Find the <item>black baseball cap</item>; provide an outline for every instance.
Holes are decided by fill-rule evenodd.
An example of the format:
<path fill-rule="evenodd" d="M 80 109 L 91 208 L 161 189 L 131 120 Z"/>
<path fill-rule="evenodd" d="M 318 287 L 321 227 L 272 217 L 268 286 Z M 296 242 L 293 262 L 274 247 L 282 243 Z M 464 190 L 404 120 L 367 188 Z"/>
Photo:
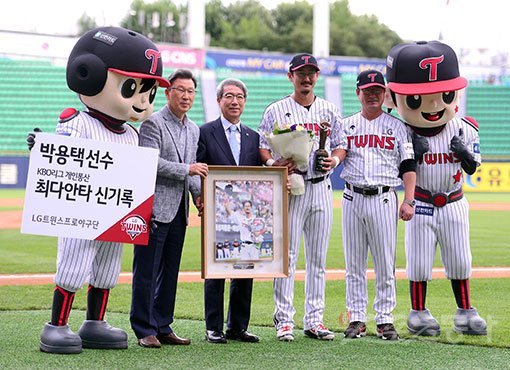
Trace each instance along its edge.
<path fill-rule="evenodd" d="M 459 90 L 467 86 L 467 80 L 460 76 L 457 56 L 451 47 L 438 41 L 418 41 L 420 42 L 399 44 L 393 47 L 390 51 L 387 57 L 387 69 L 386 76 L 390 90 L 396 93 L 404 95 L 423 94 L 433 94 L 443 92 Z"/>
<path fill-rule="evenodd" d="M 307 53 L 303 53 L 301 54 L 295 55 L 290 63 L 289 68 L 289 72 L 293 72 L 301 68 L 306 66 L 310 66 L 314 67 L 317 71 L 320 71 L 316 58 L 312 55 Z"/>
<path fill-rule="evenodd" d="M 372 86 L 378 86 L 384 88 L 386 87 L 384 77 L 382 73 L 376 70 L 367 70 L 362 72 L 358 75 L 356 83 L 356 87 L 360 89 L 365 89 Z"/>
<path fill-rule="evenodd" d="M 90 63 L 91 67 L 94 71 L 107 69 L 120 74 L 132 77 L 154 79 L 158 81 L 160 86 L 165 87 L 169 86 L 169 81 L 162 76 L 163 66 L 160 53 L 156 45 L 149 39 L 143 35 L 134 31 L 119 27 L 100 27 L 89 31 L 82 36 L 78 41 L 71 52 L 68 60 L 73 60 L 83 55 L 93 58 L 94 63 Z"/>

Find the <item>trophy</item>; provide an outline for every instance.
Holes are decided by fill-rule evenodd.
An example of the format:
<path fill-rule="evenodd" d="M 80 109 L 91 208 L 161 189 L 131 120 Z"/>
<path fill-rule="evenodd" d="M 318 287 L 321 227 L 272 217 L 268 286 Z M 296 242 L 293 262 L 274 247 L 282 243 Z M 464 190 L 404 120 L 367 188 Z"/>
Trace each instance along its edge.
<path fill-rule="evenodd" d="M 315 152 L 314 167 L 315 171 L 326 172 L 322 167 L 322 163 L 323 159 L 328 157 L 329 153 L 325 149 L 325 145 L 330 125 L 326 119 L 322 119 L 319 125 L 320 128 L 319 133 L 319 148 Z"/>

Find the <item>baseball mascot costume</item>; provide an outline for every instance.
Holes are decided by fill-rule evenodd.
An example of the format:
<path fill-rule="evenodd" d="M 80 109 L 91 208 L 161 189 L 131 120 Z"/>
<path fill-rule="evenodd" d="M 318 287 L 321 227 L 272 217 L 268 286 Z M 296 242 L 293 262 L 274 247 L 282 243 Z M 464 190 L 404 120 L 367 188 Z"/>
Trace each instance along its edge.
<path fill-rule="evenodd" d="M 162 77 L 162 62 L 156 45 L 143 35 L 123 28 L 113 27 L 103 27 L 86 32 L 77 42 L 70 55 L 67 66 L 66 77 L 69 88 L 78 94 L 86 109 L 81 112 L 71 108 L 62 111 L 56 130 L 57 134 L 106 142 L 114 142 L 138 146 L 138 132 L 125 121 L 135 122 L 145 120 L 152 112 L 157 86 L 169 87 L 168 81 Z M 120 349 L 127 348 L 127 333 L 120 329 L 110 326 L 104 319 L 110 289 L 116 285 L 121 267 L 122 243 L 59 237 L 58 242 L 57 267 L 51 317 L 51 321 L 45 325 L 40 338 L 40 351 L 55 353 L 79 353 L 85 348 Z M 76 335 L 68 326 L 68 320 L 76 290 L 80 289 L 88 281 L 86 318 Z M 33 144 L 34 136 L 29 135 L 28 142 Z"/>
<path fill-rule="evenodd" d="M 457 57 L 452 48 L 438 41 L 424 42 L 399 44 L 391 49 L 387 58 L 387 80 L 393 104 L 401 117 L 409 126 L 412 131 L 417 169 L 417 184 L 415 192 L 415 217 L 406 223 L 405 240 L 407 267 L 407 275 L 410 282 L 411 310 L 407 320 L 408 330 L 417 335 L 440 335 L 440 325 L 425 306 L 427 287 L 427 281 L 431 280 L 436 245 L 439 244 L 446 275 L 450 281 L 458 308 L 453 318 L 455 331 L 461 334 L 485 335 L 487 331 L 486 322 L 471 305 L 469 283 L 472 261 L 469 236 L 469 205 L 462 192 L 463 171 L 471 175 L 481 163 L 481 158 L 477 122 L 469 117 L 457 118 L 459 92 L 467 86 L 467 80 L 460 76 Z"/>

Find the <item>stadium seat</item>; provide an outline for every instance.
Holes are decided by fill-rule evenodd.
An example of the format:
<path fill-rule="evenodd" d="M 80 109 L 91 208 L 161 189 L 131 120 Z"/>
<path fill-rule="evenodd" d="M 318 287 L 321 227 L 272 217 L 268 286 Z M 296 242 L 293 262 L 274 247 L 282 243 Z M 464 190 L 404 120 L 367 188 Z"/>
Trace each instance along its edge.
<path fill-rule="evenodd" d="M 0 154 L 27 154 L 25 142 L 26 134 L 35 127 L 40 127 L 44 131 L 53 132 L 60 112 L 67 107 L 84 109 L 76 94 L 67 87 L 65 76 L 65 67 L 52 65 L 48 60 L 14 60 L 0 57 Z M 510 135 L 510 85 L 489 85 L 483 80 L 470 81 L 466 93 L 466 114 L 475 117 L 480 125 L 479 133 L 484 159 L 493 159 L 508 158 L 510 154 L 510 146 L 507 139 Z M 216 76 L 217 82 L 228 77 L 238 77 L 246 83 L 249 93 L 242 121 L 252 128 L 257 129 L 264 110 L 272 102 L 292 92 L 292 87 L 285 74 L 262 74 L 219 71 Z M 361 108 L 355 93 L 356 74 L 342 74 L 341 79 L 342 116 L 357 112 Z M 194 105 L 188 116 L 199 125 L 205 122 L 205 116 L 201 89 L 199 84 Z M 159 90 L 154 103 L 154 110 L 160 109 L 166 102 L 164 92 Z M 324 81 L 322 77 L 318 80 L 315 90 L 318 96 L 325 97 Z M 164 70 L 164 76 L 168 76 L 173 70 Z M 139 128 L 139 122 L 134 125 Z"/>

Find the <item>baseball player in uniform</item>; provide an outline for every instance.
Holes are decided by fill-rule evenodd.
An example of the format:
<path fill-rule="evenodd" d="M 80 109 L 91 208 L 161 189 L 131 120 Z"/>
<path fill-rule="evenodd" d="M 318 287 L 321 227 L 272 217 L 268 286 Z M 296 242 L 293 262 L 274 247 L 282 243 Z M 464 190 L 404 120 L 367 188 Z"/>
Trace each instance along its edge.
<path fill-rule="evenodd" d="M 382 111 L 385 89 L 385 81 L 380 71 L 369 70 L 359 73 L 356 85 L 356 94 L 362 106 L 361 111 L 343 118 L 340 148 L 344 151 L 339 155 L 344 165 L 341 176 L 346 182 L 342 203 L 342 231 L 346 268 L 346 304 L 350 323 L 345 332 L 345 338 L 358 338 L 366 335 L 366 309 L 368 300 L 366 272 L 369 249 L 373 258 L 376 278 L 375 282 L 376 290 L 373 307 L 376 313 L 375 317 L 377 334 L 379 338 L 391 340 L 398 339 L 398 334 L 393 324 L 392 312 L 396 305 L 395 266 L 397 226 L 398 216 L 406 222 L 413 217 L 413 195 L 416 178 L 414 155 L 411 139 L 403 122 Z M 398 201 L 395 189 L 403 181 L 405 191 L 404 200 L 398 210 Z"/>
<path fill-rule="evenodd" d="M 240 258 L 244 260 L 259 260 L 259 250 L 255 246 L 260 243 L 262 239 L 262 235 L 265 231 L 264 227 L 255 228 L 255 222 L 256 218 L 252 211 L 253 205 L 249 199 L 242 202 L 242 210 L 236 211 L 232 211 L 229 203 L 226 203 L 226 207 L 225 207 L 227 214 L 232 221 L 239 226 L 240 237 L 241 241 Z"/>
<path fill-rule="evenodd" d="M 78 40 L 69 57 L 66 74 L 69 88 L 77 93 L 87 110 L 81 112 L 68 108 L 62 113 L 56 130 L 57 134 L 105 142 L 121 143 L 138 146 L 138 132 L 125 121 L 141 121 L 152 113 L 153 103 L 158 86 L 168 87 L 168 82 L 162 76 L 162 64 L 159 52 L 155 44 L 143 35 L 119 27 L 104 27 L 89 31 Z M 121 268 L 122 244 L 110 242 L 61 237 L 58 241 L 57 267 L 51 321 L 45 325 L 40 338 L 40 351 L 55 353 L 80 353 L 83 347 L 88 348 L 120 349 L 127 348 L 127 334 L 123 330 L 111 327 L 104 319 L 110 289 L 116 285 Z M 86 318 L 76 335 L 68 326 L 68 319 L 76 291 L 80 289 L 88 281 Z M 30 135 L 26 142 L 33 146 L 34 136 Z"/>
<path fill-rule="evenodd" d="M 390 50 L 387 60 L 387 76 L 393 102 L 399 114 L 409 126 L 412 133 L 417 166 L 417 184 L 415 193 L 416 203 L 415 216 L 406 226 L 405 240 L 408 278 L 410 283 L 411 309 L 407 320 L 408 330 L 416 335 L 440 335 L 440 325 L 425 306 L 427 281 L 431 280 L 436 245 L 439 244 L 446 275 L 450 280 L 458 308 L 454 316 L 454 330 L 460 334 L 486 335 L 486 323 L 471 305 L 469 283 L 472 262 L 469 237 L 469 206 L 462 193 L 463 173 L 473 174 L 481 162 L 478 125 L 474 119 L 466 117 L 460 118 L 455 117 L 458 107 L 459 91 L 467 86 L 467 80 L 459 75 L 458 61 L 454 51 L 447 45 L 437 41 L 423 42 L 400 44 Z"/>
<path fill-rule="evenodd" d="M 332 222 L 332 193 L 329 173 L 340 162 L 334 151 L 340 143 L 338 138 L 340 117 L 338 110 L 333 104 L 314 95 L 313 90 L 319 76 L 319 68 L 316 60 L 311 54 L 298 54 L 291 60 L 288 77 L 294 87 L 293 93 L 269 105 L 266 109 L 259 127 L 261 158 L 266 165 L 287 165 L 291 173 L 295 166 L 291 160 L 279 158 L 271 150 L 265 136 L 276 128 L 282 128 L 287 125 L 298 124 L 314 133 L 314 147 L 310 158 L 308 171 L 304 174 L 305 193 L 301 195 L 289 195 L 289 276 L 285 278 L 276 278 L 274 284 L 274 293 L 275 307 L 274 320 L 278 339 L 284 341 L 292 341 L 294 337 L 293 329 L 295 309 L 293 305 L 294 289 L 294 276 L 302 235 L 304 235 L 305 261 L 306 267 L 304 331 L 305 335 L 312 338 L 330 340 L 334 339 L 334 334 L 323 325 L 323 319 L 325 300 L 325 273 L 326 257 Z M 329 121 L 331 128 L 325 149 L 332 155 L 322 160 L 323 171 L 315 171 L 313 153 L 318 148 L 320 123 L 325 120 Z"/>

